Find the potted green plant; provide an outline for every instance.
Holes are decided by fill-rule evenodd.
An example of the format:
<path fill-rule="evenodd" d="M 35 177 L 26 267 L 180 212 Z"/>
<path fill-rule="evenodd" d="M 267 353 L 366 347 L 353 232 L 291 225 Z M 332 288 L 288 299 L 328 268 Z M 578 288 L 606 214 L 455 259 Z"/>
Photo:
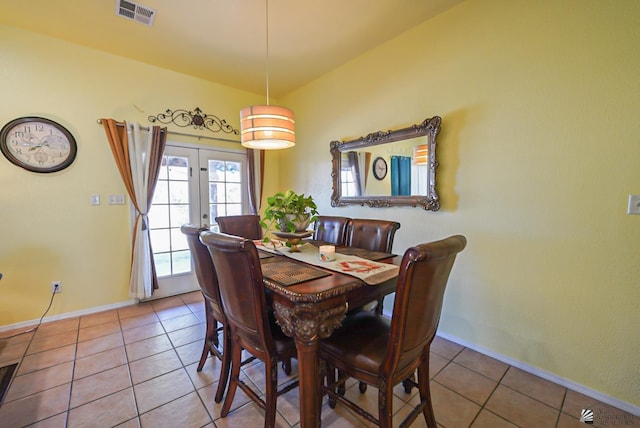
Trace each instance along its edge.
<path fill-rule="evenodd" d="M 267 231 L 271 229 L 275 224 L 280 231 L 287 232 L 303 232 L 308 228 L 309 224 L 317 219 L 318 215 L 317 207 L 311 195 L 298 194 L 290 189 L 285 192 L 279 192 L 274 195 L 267 198 L 267 207 L 265 208 L 264 215 L 260 222 L 261 226 Z"/>

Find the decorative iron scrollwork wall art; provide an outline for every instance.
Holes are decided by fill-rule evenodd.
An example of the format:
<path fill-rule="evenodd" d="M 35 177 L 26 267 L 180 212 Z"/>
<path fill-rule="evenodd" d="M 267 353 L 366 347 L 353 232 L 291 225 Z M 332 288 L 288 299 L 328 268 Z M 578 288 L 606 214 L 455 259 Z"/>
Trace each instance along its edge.
<path fill-rule="evenodd" d="M 214 133 L 221 132 L 228 134 L 239 135 L 239 130 L 234 128 L 225 120 L 213 115 L 204 114 L 200 108 L 196 107 L 193 112 L 181 109 L 175 110 L 168 109 L 163 113 L 153 116 L 149 116 L 148 120 L 153 123 L 157 121 L 164 124 L 168 124 L 172 123 L 180 127 L 187 127 L 191 126 L 195 129 L 206 129 Z"/>

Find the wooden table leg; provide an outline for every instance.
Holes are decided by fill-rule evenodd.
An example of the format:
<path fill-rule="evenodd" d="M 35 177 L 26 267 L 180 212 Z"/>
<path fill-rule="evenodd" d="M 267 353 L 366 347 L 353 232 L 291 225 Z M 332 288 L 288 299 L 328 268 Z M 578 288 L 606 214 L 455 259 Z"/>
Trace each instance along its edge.
<path fill-rule="evenodd" d="M 307 342 L 296 337 L 296 345 L 298 353 L 298 370 L 300 394 L 300 426 L 308 428 L 316 428 L 320 427 L 320 410 L 321 406 L 320 387 L 320 375 L 318 352 L 319 348 L 319 344 L 317 340 Z"/>
<path fill-rule="evenodd" d="M 284 333 L 295 338 L 297 350 L 300 397 L 300 428 L 320 428 L 320 413 L 321 405 L 320 382 L 319 340 L 330 336 L 334 329 L 339 326 L 345 316 L 347 309 L 346 302 L 330 308 L 322 307 L 318 304 L 308 303 L 296 304 L 292 307 L 274 300 L 275 316 Z"/>

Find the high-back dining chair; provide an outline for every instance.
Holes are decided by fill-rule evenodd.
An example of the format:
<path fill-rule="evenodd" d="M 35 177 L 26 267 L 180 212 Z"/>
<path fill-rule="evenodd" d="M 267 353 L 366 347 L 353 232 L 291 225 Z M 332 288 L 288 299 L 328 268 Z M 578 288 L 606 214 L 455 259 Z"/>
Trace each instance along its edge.
<path fill-rule="evenodd" d="M 320 355 L 327 365 L 327 385 L 323 386 L 323 392 L 329 394 L 330 404 L 334 408 L 336 399 L 380 427 L 392 427 L 392 417 L 393 387 L 400 382 L 410 382 L 419 388 L 420 403 L 407 417 L 400 426 L 405 426 L 414 421 L 421 411 L 429 428 L 437 428 L 432 405 L 429 382 L 429 358 L 430 346 L 435 336 L 440 318 L 445 289 L 457 254 L 465 248 L 467 239 L 459 234 L 442 240 L 412 247 L 405 252 L 401 263 L 392 318 L 388 318 L 371 311 L 361 311 L 346 318 L 341 328 L 335 330 L 331 336 L 320 343 Z M 336 367 L 339 372 L 378 388 L 378 413 L 377 418 L 335 391 L 336 386 L 345 379 L 334 379 L 335 371 Z M 418 372 L 417 383 L 411 379 L 416 368 Z"/>
<path fill-rule="evenodd" d="M 196 277 L 205 300 L 206 332 L 201 358 L 197 367 L 197 371 L 201 371 L 210 352 L 222 361 L 219 381 L 215 397 L 216 402 L 221 402 L 228 379 L 231 359 L 229 340 L 226 328 L 226 321 L 222 306 L 216 272 L 207 247 L 200 240 L 200 233 L 208 229 L 204 227 L 199 227 L 189 224 L 181 225 L 181 231 L 186 237 L 194 265 Z M 223 331 L 223 346 L 221 349 L 218 337 L 219 331 Z M 218 322 L 222 325 L 219 329 Z"/>
<path fill-rule="evenodd" d="M 216 223 L 219 225 L 220 232 L 228 234 L 242 237 L 247 239 L 256 240 L 262 239 L 263 233 L 260 223 L 260 215 L 234 215 L 232 216 L 220 216 L 215 218 Z"/>
<path fill-rule="evenodd" d="M 221 216 L 214 218 L 219 227 L 221 233 L 237 236 L 252 240 L 261 240 L 263 237 L 263 232 L 260 223 L 260 215 L 235 215 L 231 216 Z M 282 364 L 283 369 L 288 376 L 291 372 L 291 360 L 284 360 Z"/>
<path fill-rule="evenodd" d="M 400 223 L 394 221 L 369 219 L 352 219 L 348 229 L 346 242 L 348 246 L 361 248 L 373 251 L 388 253 L 392 252 L 393 243 L 396 231 L 400 228 Z"/>
<path fill-rule="evenodd" d="M 322 241 L 338 245 L 345 245 L 346 242 L 347 232 L 351 219 L 347 217 L 335 216 L 318 216 L 318 217 L 314 224 L 314 230 L 313 239 L 317 241 Z"/>
<path fill-rule="evenodd" d="M 252 240 L 225 234 L 205 231 L 201 233 L 200 239 L 209 249 L 217 273 L 222 303 L 231 338 L 231 372 L 228 390 L 220 415 L 224 418 L 229 412 L 237 387 L 241 388 L 243 392 L 265 410 L 265 427 L 274 427 L 276 414 L 276 401 L 278 396 L 298 386 L 297 380 L 287 383 L 278 390 L 278 379 L 277 362 L 296 357 L 296 348 L 293 339 L 285 335 L 275 321 L 269 319 L 264 285 L 259 257 L 255 246 Z M 240 362 L 243 349 L 247 352 L 264 362 L 266 387 L 264 400 L 240 379 Z"/>
<path fill-rule="evenodd" d="M 388 220 L 362 219 L 351 219 L 347 233 L 347 245 L 351 247 L 355 247 L 383 253 L 392 253 L 393 244 L 396 231 L 400 228 L 400 223 Z M 372 302 L 364 306 L 364 308 L 375 308 L 378 314 L 382 314 L 384 298 L 380 298 L 375 306 L 376 302 Z M 361 309 L 360 307 L 353 310 Z"/>

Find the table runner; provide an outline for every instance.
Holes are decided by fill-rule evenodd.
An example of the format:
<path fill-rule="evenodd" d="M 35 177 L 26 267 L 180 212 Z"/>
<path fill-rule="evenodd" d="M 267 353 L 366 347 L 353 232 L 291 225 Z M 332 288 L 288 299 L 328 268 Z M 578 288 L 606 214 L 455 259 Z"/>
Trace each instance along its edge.
<path fill-rule="evenodd" d="M 369 285 L 376 285 L 388 280 L 397 276 L 399 271 L 399 267 L 392 264 L 382 263 L 369 260 L 359 257 L 336 253 L 336 260 L 328 262 L 320 261 L 318 248 L 309 244 L 305 244 L 298 246 L 299 252 L 290 252 L 288 247 L 282 242 L 276 242 L 262 243 L 258 241 L 256 245 L 260 250 L 282 254 L 286 256 L 306 263 L 324 268 L 356 277 L 362 280 Z"/>
<path fill-rule="evenodd" d="M 356 256 L 369 260 L 376 261 L 387 259 L 395 257 L 395 255 L 388 253 L 373 251 L 361 248 L 353 247 L 344 247 L 336 246 L 336 252 L 342 254 Z"/>
<path fill-rule="evenodd" d="M 303 265 L 289 261 L 278 261 L 262 264 L 262 270 L 263 276 L 285 286 L 291 286 L 303 282 L 331 275 L 331 273 L 309 266 Z"/>

